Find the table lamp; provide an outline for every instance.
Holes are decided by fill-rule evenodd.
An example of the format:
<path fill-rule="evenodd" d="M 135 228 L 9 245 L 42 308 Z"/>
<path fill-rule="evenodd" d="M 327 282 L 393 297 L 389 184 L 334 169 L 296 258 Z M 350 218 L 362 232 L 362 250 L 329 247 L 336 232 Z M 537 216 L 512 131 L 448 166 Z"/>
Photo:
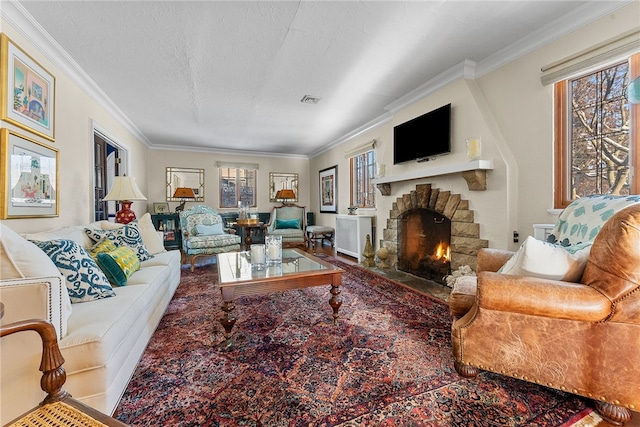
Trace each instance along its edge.
<path fill-rule="evenodd" d="M 113 201 L 120 202 L 122 206 L 121 210 L 116 213 L 116 223 L 127 224 L 137 218 L 135 214 L 130 208 L 133 200 L 147 200 L 138 187 L 134 178 L 126 176 L 116 176 L 109 192 L 103 199 L 103 201 Z"/>
<path fill-rule="evenodd" d="M 288 199 L 289 200 L 295 200 L 296 197 L 294 191 L 291 189 L 282 189 L 277 191 L 275 198 L 282 201 L 283 205 L 287 204 Z"/>
<path fill-rule="evenodd" d="M 174 193 L 173 198 L 182 198 L 181 204 L 176 207 L 175 212 L 180 212 L 184 210 L 186 199 L 195 199 L 196 196 L 192 188 L 184 187 L 178 187 Z"/>

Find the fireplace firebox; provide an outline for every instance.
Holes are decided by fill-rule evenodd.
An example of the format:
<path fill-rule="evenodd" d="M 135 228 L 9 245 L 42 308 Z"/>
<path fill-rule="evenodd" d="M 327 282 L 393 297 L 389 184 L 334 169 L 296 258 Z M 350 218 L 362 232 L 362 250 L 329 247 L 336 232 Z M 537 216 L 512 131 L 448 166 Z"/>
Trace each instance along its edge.
<path fill-rule="evenodd" d="M 448 218 L 433 210 L 424 208 L 419 208 L 406 211 L 398 217 L 398 232 L 397 249 L 398 255 L 397 268 L 408 273 L 444 284 L 444 277 L 450 273 L 451 245 L 451 222 Z"/>

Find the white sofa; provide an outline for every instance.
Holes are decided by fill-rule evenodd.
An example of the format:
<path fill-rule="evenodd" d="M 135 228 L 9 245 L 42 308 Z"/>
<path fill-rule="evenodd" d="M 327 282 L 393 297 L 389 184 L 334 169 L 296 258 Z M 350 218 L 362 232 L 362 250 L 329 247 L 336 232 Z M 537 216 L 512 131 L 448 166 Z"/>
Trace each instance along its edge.
<path fill-rule="evenodd" d="M 31 241 L 47 241 L 57 239 L 70 239 L 87 249 L 95 244 L 84 231 L 87 226 L 96 229 L 112 229 L 118 225 L 105 222 L 63 228 L 46 232 L 21 236 L 14 232 L 5 224 L 0 224 L 0 300 L 4 305 L 4 315 L 0 321 L 4 324 L 31 318 L 41 318 L 52 322 L 57 331 L 67 377 L 65 388 L 75 398 L 107 414 L 113 413 L 149 340 L 157 326 L 180 281 L 181 258 L 179 251 L 165 251 L 161 239 L 153 228 L 149 217 L 146 213 L 138 222 L 141 237 L 144 244 L 153 257 L 140 263 L 140 268 L 129 277 L 124 287 L 113 287 L 116 296 L 91 301 L 71 304 L 65 278 L 47 255 Z M 45 395 L 38 387 L 41 375 L 38 370 L 41 351 L 40 339 L 36 334 L 22 333 L 2 338 L 0 356 L 0 425 L 7 423 L 41 401 Z"/>

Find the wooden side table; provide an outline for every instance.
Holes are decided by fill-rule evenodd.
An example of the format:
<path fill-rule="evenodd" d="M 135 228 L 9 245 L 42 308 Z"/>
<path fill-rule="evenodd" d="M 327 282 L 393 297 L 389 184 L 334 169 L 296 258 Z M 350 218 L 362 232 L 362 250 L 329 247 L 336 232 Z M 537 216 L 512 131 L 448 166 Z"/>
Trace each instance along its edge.
<path fill-rule="evenodd" d="M 244 228 L 245 233 L 244 234 L 245 236 L 244 247 L 246 251 L 250 250 L 250 247 L 252 243 L 252 236 L 253 230 L 259 229 L 263 228 L 264 224 L 265 223 L 251 220 L 242 220 L 238 219 L 236 223 L 237 226 Z"/>

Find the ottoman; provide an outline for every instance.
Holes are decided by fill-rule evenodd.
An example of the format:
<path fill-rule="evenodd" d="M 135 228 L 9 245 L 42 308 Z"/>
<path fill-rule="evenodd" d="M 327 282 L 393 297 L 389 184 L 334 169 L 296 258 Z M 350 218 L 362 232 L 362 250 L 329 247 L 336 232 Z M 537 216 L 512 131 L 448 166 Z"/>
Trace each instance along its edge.
<path fill-rule="evenodd" d="M 308 226 L 306 229 L 306 237 L 307 243 L 309 247 L 315 247 L 316 242 L 320 241 L 321 246 L 326 239 L 331 245 L 331 247 L 334 247 L 334 241 L 335 229 L 331 227 L 325 226 L 319 226 Z"/>

